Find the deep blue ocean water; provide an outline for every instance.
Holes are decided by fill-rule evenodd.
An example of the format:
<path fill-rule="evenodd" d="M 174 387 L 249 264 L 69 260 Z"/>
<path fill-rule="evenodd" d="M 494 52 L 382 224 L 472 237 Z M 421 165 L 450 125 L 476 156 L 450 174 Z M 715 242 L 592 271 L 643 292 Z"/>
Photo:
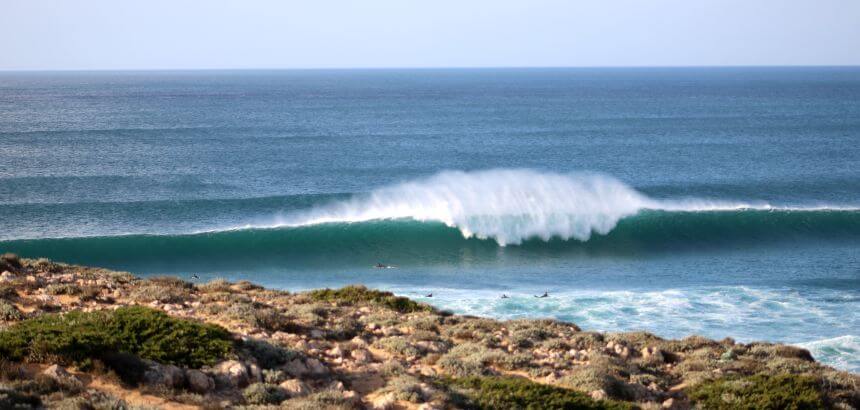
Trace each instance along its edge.
<path fill-rule="evenodd" d="M 292 290 L 360 283 L 387 289 L 461 313 L 501 317 L 557 317 L 592 330 L 645 330 L 670 338 L 692 334 L 794 343 L 810 348 L 818 360 L 860 372 L 860 68 L 645 68 L 641 69 L 533 69 L 0 73 L 0 251 L 127 270 L 137 273 L 245 279 Z M 397 269 L 373 269 L 380 261 Z"/>

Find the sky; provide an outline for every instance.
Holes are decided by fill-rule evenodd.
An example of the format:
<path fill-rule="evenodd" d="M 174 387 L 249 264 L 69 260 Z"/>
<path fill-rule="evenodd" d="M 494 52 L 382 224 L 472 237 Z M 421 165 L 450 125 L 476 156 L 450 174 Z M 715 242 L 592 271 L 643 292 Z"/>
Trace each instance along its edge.
<path fill-rule="evenodd" d="M 422 0 L 158 0 L 136 1 L 98 0 L 0 0 L 0 70 L 198 69 L 444 67 L 535 67 L 815 65 L 860 65 L 860 0 L 590 0 Z"/>

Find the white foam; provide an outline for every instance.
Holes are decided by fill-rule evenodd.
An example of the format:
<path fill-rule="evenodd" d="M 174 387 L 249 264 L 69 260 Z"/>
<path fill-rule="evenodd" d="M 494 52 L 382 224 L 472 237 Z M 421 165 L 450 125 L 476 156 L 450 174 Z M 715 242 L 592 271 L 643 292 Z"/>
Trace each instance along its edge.
<path fill-rule="evenodd" d="M 614 178 L 595 174 L 563 174 L 523 169 L 497 169 L 471 172 L 448 171 L 429 177 L 377 189 L 364 195 L 277 218 L 274 222 L 238 227 L 233 229 L 313 225 L 327 223 L 351 223 L 378 220 L 403 219 L 440 222 L 460 230 L 465 237 L 492 238 L 501 245 L 518 244 L 529 238 L 548 240 L 553 237 L 586 241 L 594 234 L 608 234 L 620 220 L 646 209 L 691 212 L 746 210 L 808 210 L 839 209 L 831 207 L 795 208 L 776 207 L 764 202 L 736 202 L 690 198 L 674 200 L 652 199 Z"/>
<path fill-rule="evenodd" d="M 852 335 L 847 335 L 838 337 L 795 344 L 809 350 L 815 359 L 830 364 L 834 367 L 856 371 L 860 368 L 860 336 Z"/>
<path fill-rule="evenodd" d="M 844 312 L 857 311 L 860 301 L 853 300 L 836 306 L 821 302 L 851 292 L 823 290 L 802 293 L 789 288 L 768 288 L 745 286 L 705 286 L 699 287 L 644 290 L 550 289 L 550 298 L 538 299 L 533 296 L 547 290 L 543 287 L 521 288 L 516 291 L 433 287 L 429 288 L 389 288 L 395 292 L 457 313 L 504 319 L 550 317 L 572 322 L 586 330 L 607 331 L 628 331 L 645 330 L 663 337 L 680 338 L 695 334 L 717 339 L 732 337 L 744 343 L 760 340 L 792 343 L 810 350 L 816 360 L 837 368 L 857 372 L 860 368 L 860 337 L 852 335 L 807 342 L 802 341 L 821 337 L 823 328 L 832 334 L 852 334 L 857 328 L 857 320 L 845 317 Z M 432 299 L 421 297 L 430 292 L 435 293 Z M 500 299 L 500 293 L 506 293 L 510 298 Z"/>

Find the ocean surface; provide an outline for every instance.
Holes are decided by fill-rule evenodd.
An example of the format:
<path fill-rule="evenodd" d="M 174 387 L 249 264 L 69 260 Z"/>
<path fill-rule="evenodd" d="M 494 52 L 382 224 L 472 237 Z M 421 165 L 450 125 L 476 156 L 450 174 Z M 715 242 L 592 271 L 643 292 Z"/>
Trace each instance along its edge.
<path fill-rule="evenodd" d="M 608 331 L 645 330 L 667 338 L 698 334 L 714 338 L 779 341 L 808 347 L 817 359 L 846 370 L 860 371 L 860 68 L 645 68 L 641 69 L 515 69 L 0 73 L 0 251 L 150 274 L 246 279 L 290 290 L 363 283 L 421 300 L 452 311 L 501 318 L 552 317 L 575 322 L 585 329 Z M 397 267 L 376 270 L 377 262 Z"/>

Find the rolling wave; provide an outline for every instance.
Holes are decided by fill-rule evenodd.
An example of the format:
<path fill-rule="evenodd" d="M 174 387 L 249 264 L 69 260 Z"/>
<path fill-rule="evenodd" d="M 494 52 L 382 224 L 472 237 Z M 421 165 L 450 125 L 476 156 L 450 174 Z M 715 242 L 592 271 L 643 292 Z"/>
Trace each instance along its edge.
<path fill-rule="evenodd" d="M 502 246 L 521 243 L 530 239 L 548 241 L 553 238 L 587 241 L 595 234 L 606 235 L 623 219 L 647 211 L 687 212 L 764 211 L 802 212 L 823 211 L 856 211 L 860 208 L 824 206 L 804 207 L 776 207 L 764 202 L 748 202 L 693 199 L 668 200 L 651 198 L 611 177 L 592 174 L 569 174 L 543 173 L 531 170 L 510 170 L 505 169 L 474 172 L 444 172 L 428 178 L 374 190 L 368 194 L 280 217 L 267 224 L 241 226 L 233 229 L 292 227 L 310 226 L 328 223 L 351 223 L 387 220 L 407 219 L 422 222 L 437 222 L 459 230 L 465 238 L 492 239 Z"/>
<path fill-rule="evenodd" d="M 276 263 L 351 264 L 386 259 L 403 264 L 442 263 L 498 260 L 501 254 L 529 257 L 570 254 L 621 255 L 751 245 L 800 240 L 860 239 L 860 208 L 827 206 L 809 207 L 776 207 L 767 203 L 651 198 L 613 178 L 589 174 L 566 175 L 525 170 L 494 170 L 475 172 L 445 172 L 432 177 L 374 190 L 370 193 L 289 212 L 262 223 L 193 233 L 121 235 L 0 241 L 0 250 L 17 252 L 26 256 L 45 256 L 65 261 L 113 266 L 135 266 L 135 262 L 196 265 L 206 261 L 216 264 Z"/>
<path fill-rule="evenodd" d="M 358 262 L 369 264 L 379 260 L 390 260 L 402 265 L 494 261 L 505 255 L 515 257 L 633 255 L 653 253 L 758 246 L 790 241 L 860 239 L 860 211 L 805 210 L 680 211 L 645 210 L 619 220 L 615 228 L 605 234 L 592 235 L 588 241 L 566 240 L 560 237 L 526 239 L 517 246 L 501 247 L 496 241 L 463 236 L 459 229 L 435 221 L 423 222 L 408 219 L 376 220 L 357 223 L 331 222 L 292 227 L 251 228 L 178 235 L 131 235 L 21 240 L 0 242 L 0 250 L 16 252 L 25 256 L 44 256 L 64 261 L 112 266 L 134 266 L 138 263 L 172 266 L 183 264 L 196 268 L 212 263 L 237 267 L 270 262 L 274 265 L 306 264 L 355 266 Z"/>

